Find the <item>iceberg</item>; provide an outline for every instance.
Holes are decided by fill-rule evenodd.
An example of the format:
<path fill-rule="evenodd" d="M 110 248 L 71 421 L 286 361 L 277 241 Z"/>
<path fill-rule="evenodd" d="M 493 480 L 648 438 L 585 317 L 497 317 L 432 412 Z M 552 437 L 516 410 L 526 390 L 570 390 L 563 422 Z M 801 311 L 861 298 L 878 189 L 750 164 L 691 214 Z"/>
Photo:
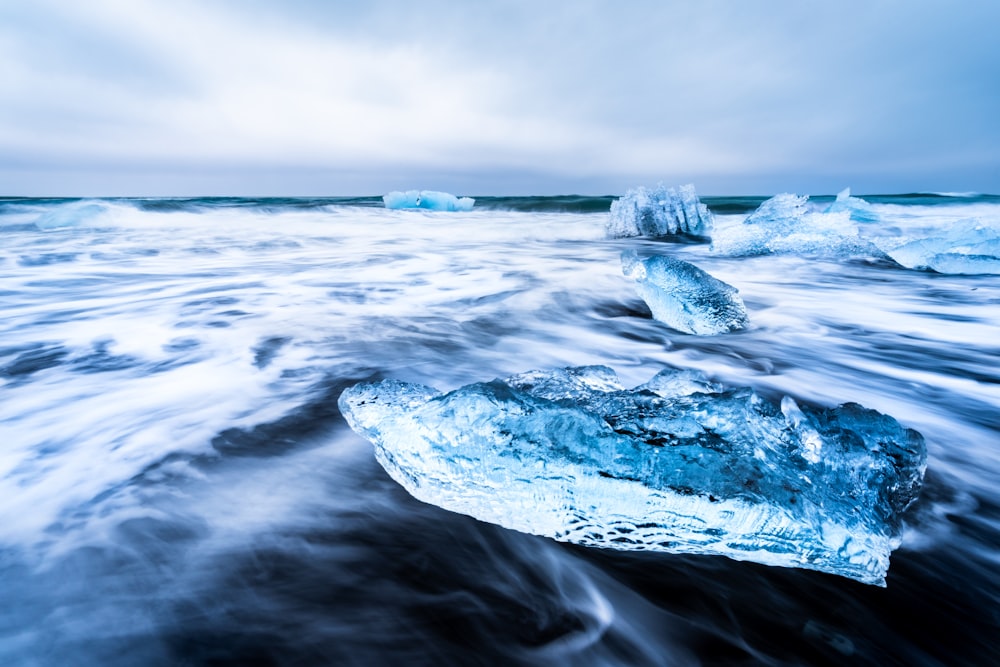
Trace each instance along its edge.
<path fill-rule="evenodd" d="M 661 237 L 674 235 L 696 237 L 708 237 L 713 225 L 713 218 L 706 206 L 698 199 L 694 186 L 690 184 L 681 186 L 676 190 L 659 184 L 653 191 L 642 187 L 628 190 L 624 196 L 612 202 L 606 226 L 607 237 L 614 238 L 641 236 Z"/>
<path fill-rule="evenodd" d="M 867 240 L 861 237 L 849 211 L 821 212 L 811 211 L 807 203 L 808 197 L 785 193 L 777 195 L 765 201 L 740 224 L 718 229 L 712 236 L 711 251 L 728 256 L 746 256 L 783 253 L 808 254 L 831 256 L 851 256 L 862 255 L 884 257 L 884 253 Z"/>
<path fill-rule="evenodd" d="M 900 242 L 882 239 L 875 241 L 889 257 L 905 268 L 928 269 L 947 274 L 1000 274 L 1000 228 L 977 219 L 969 219 L 958 222 L 940 233 L 919 239 Z"/>
<path fill-rule="evenodd" d="M 388 209 L 423 209 L 439 211 L 469 211 L 473 209 L 475 199 L 467 197 L 459 198 L 449 193 L 426 190 L 410 190 L 405 192 L 393 191 L 383 196 L 384 205 Z"/>
<path fill-rule="evenodd" d="M 844 211 L 848 212 L 851 220 L 863 223 L 872 223 L 879 222 L 881 219 L 870 203 L 860 198 L 851 196 L 850 192 L 850 188 L 846 188 L 838 194 L 835 201 L 826 208 L 825 213 L 834 213 Z"/>
<path fill-rule="evenodd" d="M 721 388 L 696 372 L 667 370 L 628 391 L 612 369 L 600 365 L 548 371 L 533 371 L 441 393 L 430 387 L 390 379 L 355 385 L 342 392 L 338 405 L 352 429 L 373 443 L 376 457 L 388 474 L 419 500 L 512 529 L 583 545 L 616 549 L 718 555 L 770 565 L 810 569 L 884 586 L 891 551 L 900 544 L 900 515 L 920 491 L 926 464 L 926 447 L 920 434 L 877 412 L 849 403 L 833 409 L 800 404 L 788 396 L 775 403 L 748 388 Z"/>
<path fill-rule="evenodd" d="M 654 318 L 679 331 L 692 334 L 710 335 L 724 333 L 744 328 L 750 324 L 746 309 L 737 289 L 709 274 L 691 263 L 664 256 L 654 256 L 641 261 L 635 251 L 625 251 L 621 257 L 624 275 L 636 281 L 636 290 L 650 308 Z"/>

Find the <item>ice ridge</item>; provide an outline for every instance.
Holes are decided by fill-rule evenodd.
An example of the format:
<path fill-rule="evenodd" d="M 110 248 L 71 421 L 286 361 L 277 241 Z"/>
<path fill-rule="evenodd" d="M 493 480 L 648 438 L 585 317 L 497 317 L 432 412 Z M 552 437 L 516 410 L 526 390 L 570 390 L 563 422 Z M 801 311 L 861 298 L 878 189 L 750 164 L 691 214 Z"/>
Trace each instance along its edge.
<path fill-rule="evenodd" d="M 692 184 L 667 189 L 662 183 L 650 191 L 643 187 L 628 190 L 624 196 L 612 202 L 606 226 L 607 237 L 614 238 L 640 236 L 661 237 L 670 236 L 707 237 L 713 226 L 713 218 L 707 207 L 699 199 Z"/>
<path fill-rule="evenodd" d="M 745 328 L 750 323 L 745 306 L 736 288 L 714 277 L 691 263 L 665 256 L 655 256 L 641 260 L 635 251 L 624 251 L 621 257 L 623 273 L 635 281 L 636 291 L 649 307 L 654 318 L 681 332 L 703 335 L 720 334 Z"/>
<path fill-rule="evenodd" d="M 918 493 L 927 461 L 923 437 L 887 416 L 851 403 L 832 409 L 800 404 L 788 396 L 776 403 L 747 388 L 723 389 L 696 372 L 667 370 L 632 390 L 624 389 L 614 371 L 602 365 L 525 373 L 440 393 L 431 387 L 392 380 L 358 384 L 344 391 L 338 403 L 351 428 L 374 444 L 376 457 L 389 474 L 419 500 L 513 529 L 583 545 L 620 549 L 721 555 L 770 565 L 811 569 L 884 586 L 891 551 L 899 544 L 900 515 Z"/>
<path fill-rule="evenodd" d="M 468 197 L 457 197 L 449 193 L 426 190 L 411 190 L 407 191 L 392 191 L 382 197 L 386 209 L 423 209 L 439 211 L 471 211 L 476 200 Z"/>

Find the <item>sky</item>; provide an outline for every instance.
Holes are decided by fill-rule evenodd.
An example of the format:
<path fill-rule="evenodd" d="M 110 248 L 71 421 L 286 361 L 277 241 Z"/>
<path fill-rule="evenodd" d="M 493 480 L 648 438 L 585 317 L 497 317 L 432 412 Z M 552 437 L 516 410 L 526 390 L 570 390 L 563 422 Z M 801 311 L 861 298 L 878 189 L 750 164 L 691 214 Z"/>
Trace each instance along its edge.
<path fill-rule="evenodd" d="M 1000 1 L 871 0 L 527 1 L 147 0 L 0 0 L 0 196 L 316 196 L 375 195 L 397 189 L 432 189 L 470 195 L 619 194 L 637 185 L 694 183 L 702 195 L 831 194 L 849 185 L 856 194 L 941 191 L 1000 193 Z"/>

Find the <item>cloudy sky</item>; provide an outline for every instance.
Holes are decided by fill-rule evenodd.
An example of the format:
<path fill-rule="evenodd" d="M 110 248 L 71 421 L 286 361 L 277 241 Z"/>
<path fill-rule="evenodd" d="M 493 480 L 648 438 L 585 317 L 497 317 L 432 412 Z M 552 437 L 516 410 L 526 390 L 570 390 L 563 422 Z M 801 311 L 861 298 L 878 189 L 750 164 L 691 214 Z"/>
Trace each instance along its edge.
<path fill-rule="evenodd" d="M 1000 3 L 995 0 L 921 0 L 541 1 L 129 0 L 0 0 L 0 195 L 366 195 L 404 188 L 442 189 L 460 194 L 617 194 L 634 185 L 695 183 L 702 194 L 833 193 L 848 185 L 857 193 L 928 191 L 1000 192 Z"/>

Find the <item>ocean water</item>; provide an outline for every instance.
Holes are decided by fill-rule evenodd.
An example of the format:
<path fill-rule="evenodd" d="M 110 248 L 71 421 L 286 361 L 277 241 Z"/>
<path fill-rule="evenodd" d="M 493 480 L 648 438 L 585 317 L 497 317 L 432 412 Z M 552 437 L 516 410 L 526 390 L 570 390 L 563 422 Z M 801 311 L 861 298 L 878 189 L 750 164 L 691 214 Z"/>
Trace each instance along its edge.
<path fill-rule="evenodd" d="M 707 245 L 604 237 L 609 197 L 480 198 L 472 212 L 386 211 L 378 199 L 0 199 L 0 664 L 9 665 L 983 665 L 1000 663 L 1000 276 L 966 276 L 907 270 L 881 258 L 780 255 L 737 258 L 715 256 Z M 576 547 L 490 525 L 413 500 L 378 467 L 369 444 L 349 430 L 336 406 L 341 390 L 360 380 L 390 377 L 446 389 L 524 371 L 587 364 L 611 365 L 631 387 L 667 367 L 700 369 L 717 381 L 830 405 L 853 401 L 891 415 L 926 437 L 930 460 L 923 494 L 907 513 L 903 545 L 894 553 L 885 589 L 833 576 L 709 557 L 627 553 Z M 656 322 L 621 271 L 619 257 L 627 249 L 678 256 L 738 288 L 750 314 L 751 327 L 722 337 L 689 336 Z M 1000 197 L 967 195 L 872 196 L 883 235 L 920 235 L 969 217 L 1000 221 Z M 704 198 L 720 225 L 736 224 L 763 199 Z"/>

